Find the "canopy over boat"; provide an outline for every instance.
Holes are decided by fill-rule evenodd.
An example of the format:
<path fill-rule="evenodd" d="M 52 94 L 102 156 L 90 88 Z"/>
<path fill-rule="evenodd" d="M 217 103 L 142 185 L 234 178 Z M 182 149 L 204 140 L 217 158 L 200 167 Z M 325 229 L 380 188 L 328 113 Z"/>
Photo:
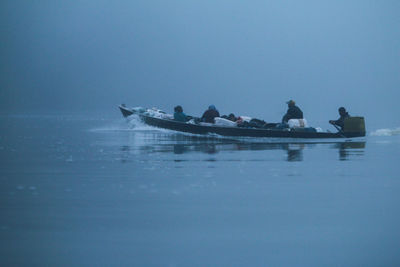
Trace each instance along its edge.
<path fill-rule="evenodd" d="M 300 127 L 286 128 L 283 129 L 274 127 L 270 128 L 241 127 L 235 126 L 218 125 L 207 123 L 199 123 L 192 120 L 188 122 L 183 122 L 175 121 L 172 115 L 156 109 L 132 108 L 128 108 L 123 104 L 118 107 L 125 118 L 132 115 L 138 115 L 141 120 L 148 125 L 160 128 L 195 134 L 217 134 L 222 136 L 241 137 L 263 137 L 286 138 L 347 138 L 362 137 L 366 135 L 364 117 L 355 117 L 347 118 L 345 121 L 343 130 L 334 133 L 328 132 L 319 132 L 314 129 Z"/>

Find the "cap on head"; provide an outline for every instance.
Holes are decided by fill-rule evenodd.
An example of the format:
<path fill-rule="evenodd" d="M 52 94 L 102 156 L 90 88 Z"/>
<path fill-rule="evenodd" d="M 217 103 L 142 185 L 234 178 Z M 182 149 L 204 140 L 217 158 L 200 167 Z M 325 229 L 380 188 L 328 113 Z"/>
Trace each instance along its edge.
<path fill-rule="evenodd" d="M 295 105 L 295 101 L 294 100 L 290 100 L 286 102 L 289 106 L 294 106 Z"/>
<path fill-rule="evenodd" d="M 338 110 L 340 115 L 342 116 L 346 114 L 346 109 L 344 107 L 340 107 Z"/>
<path fill-rule="evenodd" d="M 174 110 L 176 112 L 183 112 L 183 108 L 179 105 L 175 107 Z"/>
<path fill-rule="evenodd" d="M 214 105 L 210 105 L 209 108 L 211 110 L 216 110 L 216 107 Z"/>

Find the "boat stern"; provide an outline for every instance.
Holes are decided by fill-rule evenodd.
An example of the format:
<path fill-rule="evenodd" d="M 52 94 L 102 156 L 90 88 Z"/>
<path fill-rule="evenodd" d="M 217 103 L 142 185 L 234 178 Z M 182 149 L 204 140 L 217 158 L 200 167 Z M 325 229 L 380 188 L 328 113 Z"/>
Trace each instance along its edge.
<path fill-rule="evenodd" d="M 366 135 L 366 133 L 365 122 L 364 117 L 349 117 L 344 120 L 344 124 L 343 131 L 346 136 L 355 137 L 362 137 Z"/>

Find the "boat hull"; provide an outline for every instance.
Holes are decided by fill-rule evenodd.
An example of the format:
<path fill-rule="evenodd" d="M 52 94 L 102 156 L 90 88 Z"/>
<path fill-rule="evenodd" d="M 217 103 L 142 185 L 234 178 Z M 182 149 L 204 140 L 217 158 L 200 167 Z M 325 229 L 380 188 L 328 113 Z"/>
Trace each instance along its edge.
<path fill-rule="evenodd" d="M 137 113 L 133 110 L 128 109 L 120 106 L 120 110 L 125 118 L 136 113 L 145 124 L 155 127 L 194 134 L 199 134 L 203 135 L 210 134 L 214 134 L 231 137 L 253 137 L 262 138 L 266 137 L 277 138 L 311 138 L 315 139 L 332 138 L 349 138 L 365 136 L 365 133 L 359 132 L 346 133 L 314 132 L 299 131 L 295 129 L 288 130 L 276 129 L 249 128 L 239 127 L 213 126 L 208 126 L 197 124 L 193 124 L 176 121 L 168 119 L 165 119 L 148 116 L 142 113 Z"/>

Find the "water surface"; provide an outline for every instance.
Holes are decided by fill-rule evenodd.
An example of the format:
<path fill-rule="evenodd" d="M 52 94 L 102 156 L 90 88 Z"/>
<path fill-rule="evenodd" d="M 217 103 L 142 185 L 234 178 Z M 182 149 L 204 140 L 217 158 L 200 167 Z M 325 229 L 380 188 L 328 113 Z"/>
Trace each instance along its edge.
<path fill-rule="evenodd" d="M 362 139 L 316 142 L 293 140 L 245 140 L 209 137 L 205 138 L 156 129 L 113 117 L 69 115 L 4 116 L 0 117 L 1 124 L 0 145 L 0 193 L 1 213 L 0 230 L 1 262 L 2 266 L 21 265 L 35 265 L 70 266 L 74 265 L 185 266 L 394 266 L 400 264 L 400 209 L 398 204 L 400 199 L 399 162 L 400 139 L 398 135 L 377 134 Z"/>

